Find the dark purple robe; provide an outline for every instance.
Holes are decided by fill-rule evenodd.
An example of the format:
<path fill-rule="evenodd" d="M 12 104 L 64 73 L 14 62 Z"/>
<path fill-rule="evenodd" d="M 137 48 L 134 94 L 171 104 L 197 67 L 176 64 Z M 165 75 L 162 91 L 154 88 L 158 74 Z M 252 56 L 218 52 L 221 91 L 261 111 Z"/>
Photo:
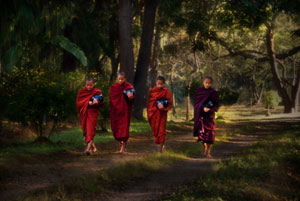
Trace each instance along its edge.
<path fill-rule="evenodd" d="M 202 87 L 198 88 L 195 95 L 194 104 L 194 132 L 193 134 L 195 137 L 198 136 L 198 140 L 204 142 L 208 143 L 213 144 L 215 140 L 215 112 L 218 110 L 219 106 L 219 98 L 218 94 L 216 90 L 212 88 L 206 89 L 205 87 Z M 202 105 L 208 102 L 209 101 L 213 102 L 213 106 L 208 112 L 204 112 Z"/>

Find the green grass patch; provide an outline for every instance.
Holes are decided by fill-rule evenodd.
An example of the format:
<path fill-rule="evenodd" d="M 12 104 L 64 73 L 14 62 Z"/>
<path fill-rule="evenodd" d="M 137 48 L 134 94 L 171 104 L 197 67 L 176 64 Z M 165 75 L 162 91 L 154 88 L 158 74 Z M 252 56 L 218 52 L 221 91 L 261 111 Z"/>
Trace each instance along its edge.
<path fill-rule="evenodd" d="M 0 149 L 0 162 L 3 156 L 7 154 L 14 154 L 18 153 L 23 154 L 39 154 L 46 155 L 61 151 L 74 149 L 85 146 L 84 139 L 83 137 L 81 128 L 72 128 L 74 129 L 67 130 L 52 134 L 49 138 L 52 143 L 34 143 L 36 138 L 34 138 L 23 140 L 18 140 L 9 143 L 1 144 Z M 145 121 L 137 121 L 131 123 L 130 131 L 133 136 L 139 133 L 147 132 L 151 131 L 149 124 Z M 111 133 L 110 129 L 108 133 L 97 133 L 94 139 L 95 143 L 103 143 L 113 141 L 114 139 L 112 132 Z"/>
<path fill-rule="evenodd" d="M 206 201 L 215 200 L 275 200 L 299 200 L 300 194 L 298 187 L 300 186 L 300 177 L 299 173 L 300 165 L 300 130 L 295 127 L 288 131 L 271 135 L 264 140 L 242 154 L 240 156 L 231 158 L 223 162 L 219 165 L 219 169 L 215 172 L 210 174 L 206 177 L 199 178 L 198 182 L 186 187 L 164 200 L 181 201 L 202 200 Z"/>

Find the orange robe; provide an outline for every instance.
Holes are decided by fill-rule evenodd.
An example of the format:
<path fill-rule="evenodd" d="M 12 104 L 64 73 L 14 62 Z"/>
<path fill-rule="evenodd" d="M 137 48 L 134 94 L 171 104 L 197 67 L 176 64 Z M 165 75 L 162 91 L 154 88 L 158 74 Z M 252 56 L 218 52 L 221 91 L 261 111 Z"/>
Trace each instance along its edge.
<path fill-rule="evenodd" d="M 170 110 L 172 106 L 172 98 L 171 94 L 169 90 L 165 88 L 161 88 L 155 87 L 150 90 L 148 98 L 147 112 L 148 120 L 150 124 L 152 130 L 152 134 L 155 138 L 155 142 L 156 144 L 160 144 L 165 142 L 165 135 L 167 118 L 167 114 L 168 110 Z M 167 99 L 169 103 L 167 107 L 162 109 L 162 110 L 158 109 L 156 102 L 159 99 Z"/>

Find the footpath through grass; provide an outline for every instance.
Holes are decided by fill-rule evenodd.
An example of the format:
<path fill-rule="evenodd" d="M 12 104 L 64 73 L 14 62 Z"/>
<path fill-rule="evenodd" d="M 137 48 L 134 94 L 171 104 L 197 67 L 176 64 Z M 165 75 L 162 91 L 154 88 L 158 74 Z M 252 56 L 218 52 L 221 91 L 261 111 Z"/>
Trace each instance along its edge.
<path fill-rule="evenodd" d="M 2 144 L 0 146 L 0 163 L 9 160 L 14 160 L 14 156 L 21 157 L 30 157 L 33 155 L 47 155 L 67 150 L 72 150 L 80 148 L 85 146 L 84 139 L 81 128 L 74 128 L 55 133 L 49 137 L 50 143 L 35 143 L 36 138 L 17 140 L 13 142 Z M 141 133 L 150 132 L 150 128 L 148 122 L 144 121 L 136 121 L 131 123 L 130 131 L 132 135 L 136 135 Z M 109 142 L 115 140 L 112 133 L 110 130 L 106 133 L 96 133 L 94 140 L 96 144 Z M 170 126 L 173 126 L 172 122 Z"/>
<path fill-rule="evenodd" d="M 199 178 L 198 182 L 187 186 L 166 199 L 172 201 L 209 201 L 216 200 L 220 201 L 225 200 L 237 201 L 244 200 L 294 200 L 299 200 L 300 196 L 299 185 L 300 187 L 300 176 L 299 172 L 300 168 L 300 124 L 293 126 L 291 129 L 284 132 L 279 132 L 271 135 L 256 145 L 239 156 L 231 158 L 221 163 L 217 171 L 208 175 L 207 177 Z"/>
<path fill-rule="evenodd" d="M 182 160 L 186 158 L 184 155 L 172 152 L 167 152 L 163 154 L 155 154 L 130 161 L 99 171 L 92 175 L 74 179 L 65 183 L 53 186 L 43 190 L 39 190 L 30 194 L 24 198 L 20 198 L 17 200 L 32 201 L 54 201 L 58 200 L 63 201 L 86 200 L 88 198 L 96 199 L 98 197 L 102 199 L 106 196 L 108 196 L 116 191 L 120 191 L 125 188 L 135 183 L 135 182 L 148 176 L 159 169 L 167 167 L 173 164 L 174 162 Z"/>
<path fill-rule="evenodd" d="M 0 144 L 0 165 L 9 161 L 16 160 L 21 157 L 24 158 L 29 158 L 35 155 L 49 155 L 67 150 L 74 150 L 85 146 L 84 137 L 83 137 L 81 128 L 74 128 L 54 133 L 49 137 L 50 143 L 35 143 L 36 138 L 24 139 L 20 140 L 16 140 L 12 142 Z M 130 135 L 132 136 L 149 133 L 151 130 L 148 121 L 132 121 L 130 128 Z M 109 128 L 107 133 L 96 133 L 94 140 L 96 144 L 109 142 L 114 141 L 113 134 Z M 176 122 L 168 122 L 167 127 L 169 129 L 187 123 L 185 122 Z"/>
<path fill-rule="evenodd" d="M 70 181 L 42 190 L 32 193 L 22 200 L 34 201 L 55 200 L 62 200 L 66 201 L 75 200 L 83 200 L 87 197 L 95 199 L 99 196 L 108 196 L 116 191 L 119 191 L 128 186 L 132 185 L 138 181 L 146 178 L 152 173 L 159 170 L 159 169 L 168 167 L 177 162 L 182 161 L 196 155 L 200 155 L 201 148 L 200 144 L 193 141 L 182 145 L 171 150 L 169 149 L 162 154 L 152 154 L 105 169 L 101 170 L 96 173 L 86 177 L 76 178 Z M 242 133 L 241 129 L 236 129 L 222 132 L 218 135 L 218 141 L 215 146 L 229 139 Z M 180 128 L 184 124 L 191 124 L 189 123 L 172 123 L 168 125 L 176 130 L 176 128 Z M 247 128 L 243 128 L 243 132 L 247 132 Z M 218 122 L 224 126 L 226 123 Z"/>

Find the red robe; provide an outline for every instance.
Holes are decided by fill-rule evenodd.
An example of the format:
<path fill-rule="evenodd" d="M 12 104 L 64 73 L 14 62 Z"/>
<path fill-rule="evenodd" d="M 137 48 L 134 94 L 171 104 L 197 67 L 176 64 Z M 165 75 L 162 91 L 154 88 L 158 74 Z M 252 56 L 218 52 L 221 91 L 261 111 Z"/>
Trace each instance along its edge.
<path fill-rule="evenodd" d="M 152 134 L 155 138 L 155 142 L 156 144 L 160 144 L 165 142 L 165 134 L 167 118 L 167 114 L 168 110 L 170 110 L 172 106 L 172 98 L 171 94 L 169 90 L 165 88 L 161 88 L 155 87 L 150 90 L 148 99 L 147 112 L 148 120 L 150 124 L 152 130 Z M 159 99 L 167 99 L 169 103 L 167 107 L 162 109 L 162 110 L 158 109 L 158 108 L 155 101 Z"/>
<path fill-rule="evenodd" d="M 76 107 L 78 112 L 80 116 L 81 127 L 83 131 L 83 133 L 85 137 L 85 142 L 87 143 L 94 139 L 95 134 L 96 130 L 96 123 L 99 111 L 99 106 L 103 104 L 104 103 L 99 103 L 96 105 L 90 106 L 89 103 L 90 98 L 96 95 L 99 95 L 103 93 L 98 89 L 94 88 L 89 91 L 86 87 L 81 89 L 78 93 L 76 100 Z"/>
<path fill-rule="evenodd" d="M 129 137 L 129 129 L 132 110 L 132 106 L 134 101 L 134 99 L 127 101 L 124 96 L 123 91 L 129 89 L 133 89 L 132 85 L 126 82 L 122 84 L 117 83 L 113 84 L 110 89 L 110 110 L 111 128 L 114 136 L 116 140 L 120 141 L 127 142 L 127 141 Z"/>

